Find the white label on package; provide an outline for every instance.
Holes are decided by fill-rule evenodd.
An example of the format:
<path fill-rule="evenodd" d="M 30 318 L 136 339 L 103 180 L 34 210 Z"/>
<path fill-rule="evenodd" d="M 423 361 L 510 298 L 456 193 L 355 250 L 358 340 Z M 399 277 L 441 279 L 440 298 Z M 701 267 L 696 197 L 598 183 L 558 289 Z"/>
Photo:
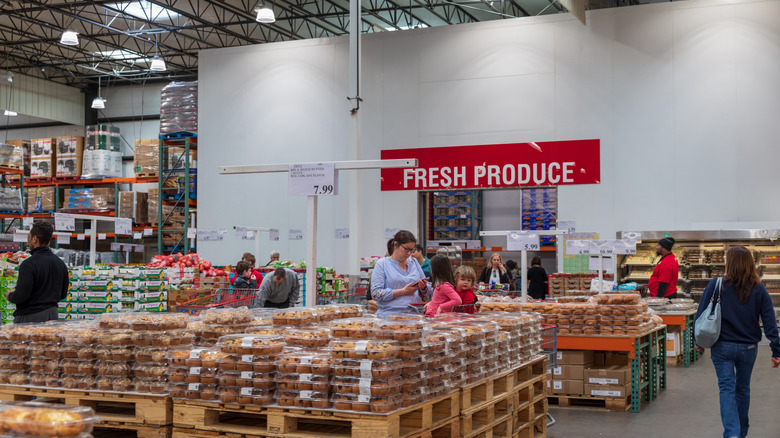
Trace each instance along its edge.
<path fill-rule="evenodd" d="M 361 395 L 371 395 L 371 389 L 372 379 L 368 378 L 363 378 L 359 379 L 359 390 Z"/>
<path fill-rule="evenodd" d="M 562 367 L 559 366 L 554 368 L 554 375 L 561 375 L 562 373 Z"/>
<path fill-rule="evenodd" d="M 512 251 L 539 251 L 539 234 L 533 231 L 511 231 L 507 233 L 507 250 Z"/>
<path fill-rule="evenodd" d="M 618 391 L 598 390 L 591 390 L 591 395 L 594 396 L 600 396 L 617 397 L 622 396 L 622 391 Z"/>
<path fill-rule="evenodd" d="M 335 166 L 333 162 L 327 162 L 323 163 L 308 163 L 290 164 L 288 168 L 288 196 L 306 196 L 310 195 L 319 196 L 328 196 L 337 195 L 338 190 Z"/>
<path fill-rule="evenodd" d="M 241 339 L 241 346 L 244 347 L 251 347 L 253 343 L 254 338 L 252 337 L 245 337 Z"/>
<path fill-rule="evenodd" d="M 357 400 L 360 403 L 369 403 L 370 401 L 370 396 L 368 395 L 358 395 Z"/>
<path fill-rule="evenodd" d="M 313 375 L 311 374 L 299 374 L 299 381 L 301 382 L 308 383 L 312 382 Z"/>
<path fill-rule="evenodd" d="M 371 378 L 372 376 L 372 365 L 373 361 L 370 359 L 363 359 L 360 363 L 360 367 L 361 377 L 366 378 Z"/>
<path fill-rule="evenodd" d="M 582 240 L 566 240 L 566 251 L 567 255 L 589 255 L 591 252 L 591 248 L 590 241 Z"/>
<path fill-rule="evenodd" d="M 240 393 L 245 396 L 251 396 L 253 391 L 252 392 L 253 388 L 249 387 L 242 387 Z"/>
<path fill-rule="evenodd" d="M 246 362 L 249 363 L 254 362 L 254 356 L 250 354 L 246 354 L 241 356 L 242 360 L 242 362 Z"/>
<path fill-rule="evenodd" d="M 201 373 L 201 367 L 191 367 L 190 370 L 190 374 L 193 375 L 200 375 Z"/>
<path fill-rule="evenodd" d="M 618 379 L 598 378 L 591 378 L 587 381 L 590 383 L 599 384 L 617 384 L 619 383 Z"/>
<path fill-rule="evenodd" d="M 241 374 L 240 373 L 242 379 L 252 379 L 253 377 L 253 372 L 251 371 L 242 371 Z"/>
<path fill-rule="evenodd" d="M 300 398 L 307 400 L 311 399 L 312 397 L 312 391 L 310 390 L 301 390 L 299 393 Z"/>
<path fill-rule="evenodd" d="M 204 350 L 202 349 L 195 349 L 190 352 L 190 358 L 194 359 L 198 359 L 199 358 L 201 353 Z"/>
<path fill-rule="evenodd" d="M 553 384 L 553 389 L 557 389 L 559 390 L 563 388 L 563 386 L 562 381 L 554 381 Z"/>
<path fill-rule="evenodd" d="M 356 344 L 355 351 L 359 353 L 365 353 L 367 349 L 367 346 L 369 341 L 365 340 L 363 340 L 356 342 Z"/>
<path fill-rule="evenodd" d="M 72 215 L 68 214 L 60 213 L 54 213 L 55 229 L 57 231 L 75 231 L 75 219 Z"/>
<path fill-rule="evenodd" d="M 310 365 L 313 357 L 311 356 L 303 356 L 301 357 L 300 358 L 300 364 L 303 365 Z"/>
<path fill-rule="evenodd" d="M 128 235 L 132 233 L 132 219 L 124 218 L 115 218 L 115 234 Z"/>
<path fill-rule="evenodd" d="M 195 391 L 199 390 L 200 383 L 191 383 L 188 385 L 188 389 L 191 391 Z"/>

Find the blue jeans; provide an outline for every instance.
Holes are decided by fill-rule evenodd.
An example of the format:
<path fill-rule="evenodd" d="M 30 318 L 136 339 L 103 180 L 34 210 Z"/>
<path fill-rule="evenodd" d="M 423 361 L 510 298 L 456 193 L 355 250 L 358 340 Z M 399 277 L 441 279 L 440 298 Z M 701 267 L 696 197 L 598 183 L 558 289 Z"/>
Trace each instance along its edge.
<path fill-rule="evenodd" d="M 722 341 L 718 341 L 711 347 L 711 357 L 718 379 L 721 418 L 724 429 L 724 438 L 738 437 L 743 438 L 747 436 L 749 425 L 748 415 L 750 402 L 750 384 L 753 367 L 756 360 L 758 348 L 756 344 L 741 344 Z"/>

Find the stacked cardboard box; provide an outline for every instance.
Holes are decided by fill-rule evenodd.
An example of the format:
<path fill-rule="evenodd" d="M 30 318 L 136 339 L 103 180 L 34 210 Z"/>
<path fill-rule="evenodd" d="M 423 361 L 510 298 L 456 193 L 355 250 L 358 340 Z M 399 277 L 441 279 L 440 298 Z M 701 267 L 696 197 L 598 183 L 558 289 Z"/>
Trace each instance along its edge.
<path fill-rule="evenodd" d="M 551 370 L 548 382 L 551 386 L 551 393 L 555 395 L 582 396 L 584 393 L 584 379 L 585 369 L 593 365 L 594 359 L 594 352 L 585 350 L 581 351 L 577 350 L 571 351 L 566 350 L 557 352 L 557 366 Z"/>
<path fill-rule="evenodd" d="M 58 208 L 55 202 L 56 200 L 56 196 L 55 192 L 58 188 L 54 187 L 33 187 L 27 190 L 26 189 L 27 198 L 26 211 L 31 212 L 44 212 L 57 210 Z"/>
<path fill-rule="evenodd" d="M 575 397 L 610 398 L 624 398 L 631 393 L 631 371 L 627 353 L 581 350 L 566 350 L 557 352 L 557 367 L 549 371 L 548 388 L 548 394 Z"/>
<path fill-rule="evenodd" d="M 84 149 L 84 137 L 76 136 L 70 136 L 66 137 L 57 137 L 56 142 L 56 155 L 57 165 L 56 176 L 61 177 L 77 177 L 81 176 L 82 170 L 82 165 Z"/>
<path fill-rule="evenodd" d="M 35 179 L 50 178 L 56 175 L 56 164 L 55 155 L 56 139 L 52 138 L 43 138 L 41 139 L 35 139 L 31 140 L 31 171 L 30 175 L 31 179 Z"/>
<path fill-rule="evenodd" d="M 90 210 L 109 211 L 115 209 L 115 197 L 114 188 L 73 188 L 65 190 L 65 198 L 63 204 L 63 209 L 76 210 Z"/>
<path fill-rule="evenodd" d="M 30 140 L 7 140 L 6 144 L 12 145 L 21 148 L 22 152 L 22 157 L 24 169 L 24 174 L 25 178 L 30 177 L 31 166 L 30 161 L 30 156 L 31 144 Z M 8 175 L 9 180 L 14 180 L 18 179 L 18 175 Z"/>
<path fill-rule="evenodd" d="M 138 139 L 135 141 L 134 162 L 134 170 L 137 175 L 142 174 L 145 176 L 158 175 L 159 169 L 159 139 Z"/>
<path fill-rule="evenodd" d="M 83 154 L 82 173 L 84 178 L 99 178 L 122 177 L 122 156 L 120 150 L 120 131 L 118 127 L 106 125 L 91 125 L 86 127 L 85 149 Z"/>
<path fill-rule="evenodd" d="M 119 152 L 121 143 L 120 128 L 112 125 L 98 124 L 100 125 L 90 125 L 86 126 L 86 150 L 107 150 Z"/>
<path fill-rule="evenodd" d="M 141 192 L 119 192 L 120 197 L 117 216 L 124 218 L 132 218 L 134 223 L 149 223 L 148 198 L 148 194 Z"/>

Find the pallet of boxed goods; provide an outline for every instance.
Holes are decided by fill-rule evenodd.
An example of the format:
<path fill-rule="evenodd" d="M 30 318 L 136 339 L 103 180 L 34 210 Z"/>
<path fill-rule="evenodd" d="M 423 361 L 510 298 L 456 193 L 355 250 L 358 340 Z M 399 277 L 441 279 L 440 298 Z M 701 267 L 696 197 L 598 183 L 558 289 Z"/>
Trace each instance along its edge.
<path fill-rule="evenodd" d="M 272 407 L 185 400 L 177 400 L 174 406 L 174 425 L 180 434 L 184 430 L 193 430 L 198 433 L 209 432 L 230 433 L 248 437 L 275 436 L 322 436 L 363 438 L 382 436 L 393 437 L 409 437 L 420 436 L 432 429 L 438 429 L 457 420 L 458 412 L 458 391 L 440 397 L 386 414 L 363 413 L 330 409 L 312 409 L 289 407 Z"/>

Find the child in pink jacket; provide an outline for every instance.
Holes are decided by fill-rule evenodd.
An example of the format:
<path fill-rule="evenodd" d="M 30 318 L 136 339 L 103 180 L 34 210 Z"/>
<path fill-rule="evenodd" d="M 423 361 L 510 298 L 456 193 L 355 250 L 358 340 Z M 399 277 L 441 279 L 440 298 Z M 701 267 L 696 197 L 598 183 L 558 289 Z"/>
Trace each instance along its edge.
<path fill-rule="evenodd" d="M 431 282 L 435 287 L 431 301 L 426 306 L 425 316 L 432 317 L 439 313 L 450 312 L 453 306 L 461 305 L 462 301 L 454 287 L 455 283 L 454 274 L 450 260 L 445 255 L 436 255 L 430 260 L 431 278 Z"/>

